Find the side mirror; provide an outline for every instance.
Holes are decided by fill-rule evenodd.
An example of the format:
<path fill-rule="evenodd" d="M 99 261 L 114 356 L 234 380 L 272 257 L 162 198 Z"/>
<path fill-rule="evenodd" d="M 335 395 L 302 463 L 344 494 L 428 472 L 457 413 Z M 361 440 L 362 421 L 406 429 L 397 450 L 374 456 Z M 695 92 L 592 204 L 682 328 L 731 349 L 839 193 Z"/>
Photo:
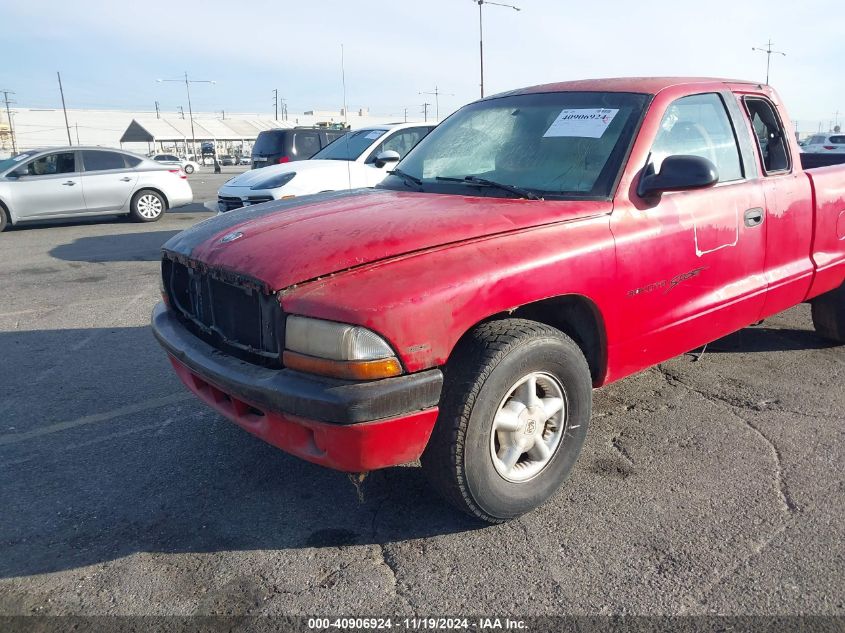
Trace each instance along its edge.
<path fill-rule="evenodd" d="M 398 162 L 401 158 L 398 152 L 394 150 L 388 150 L 378 153 L 375 159 L 374 165 L 379 168 L 383 167 L 388 163 Z"/>
<path fill-rule="evenodd" d="M 6 173 L 6 178 L 15 179 L 28 175 L 27 171 L 19 168 L 10 172 Z"/>
<path fill-rule="evenodd" d="M 663 161 L 659 172 L 655 174 L 646 174 L 641 177 L 638 192 L 641 197 L 647 197 L 667 191 L 680 191 L 707 188 L 716 184 L 719 180 L 717 168 L 712 162 L 703 157 L 688 155 L 674 155 L 666 157 Z"/>

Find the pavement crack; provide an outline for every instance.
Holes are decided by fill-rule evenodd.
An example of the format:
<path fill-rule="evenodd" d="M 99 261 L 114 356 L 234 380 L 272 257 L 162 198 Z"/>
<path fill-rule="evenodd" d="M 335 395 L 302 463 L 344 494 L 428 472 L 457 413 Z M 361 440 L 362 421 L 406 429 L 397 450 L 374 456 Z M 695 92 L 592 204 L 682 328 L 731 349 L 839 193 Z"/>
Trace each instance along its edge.
<path fill-rule="evenodd" d="M 761 403 L 739 405 L 727 398 L 701 390 L 685 382 L 680 378 L 658 364 L 657 369 L 670 386 L 680 386 L 714 404 L 726 407 L 734 418 L 738 420 L 767 445 L 775 464 L 775 481 L 779 500 L 784 511 L 789 514 L 794 514 L 800 512 L 800 508 L 793 498 L 788 484 L 783 474 L 784 470 L 782 456 L 775 443 L 754 423 L 736 411 L 749 410 L 756 412 L 762 411 Z"/>

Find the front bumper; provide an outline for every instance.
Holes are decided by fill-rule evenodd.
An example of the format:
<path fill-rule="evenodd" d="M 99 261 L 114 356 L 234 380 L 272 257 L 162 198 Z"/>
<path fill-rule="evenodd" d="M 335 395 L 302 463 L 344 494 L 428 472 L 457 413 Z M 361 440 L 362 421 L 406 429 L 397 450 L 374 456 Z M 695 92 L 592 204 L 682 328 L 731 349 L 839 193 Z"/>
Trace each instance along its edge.
<path fill-rule="evenodd" d="M 218 192 L 218 212 L 223 213 L 245 207 L 271 201 L 276 198 L 271 190 L 253 190 L 249 187 L 230 187 L 222 186 Z"/>
<path fill-rule="evenodd" d="M 272 445 L 309 461 L 347 472 L 362 472 L 413 461 L 421 455 L 427 443 L 438 414 L 437 406 L 443 379 L 442 372 L 437 369 L 371 382 L 353 382 L 308 375 L 286 369 L 267 369 L 228 356 L 192 335 L 162 303 L 153 310 L 152 323 L 153 333 L 167 352 L 178 376 L 195 395 L 241 427 Z"/>

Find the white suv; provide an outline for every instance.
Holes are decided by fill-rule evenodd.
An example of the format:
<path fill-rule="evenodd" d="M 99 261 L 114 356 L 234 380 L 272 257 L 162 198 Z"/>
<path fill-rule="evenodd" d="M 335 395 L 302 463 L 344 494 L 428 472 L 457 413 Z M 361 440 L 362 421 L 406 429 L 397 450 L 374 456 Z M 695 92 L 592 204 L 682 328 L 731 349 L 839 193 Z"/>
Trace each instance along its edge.
<path fill-rule="evenodd" d="M 804 153 L 845 153 L 845 134 L 837 133 L 832 134 L 818 134 L 814 135 L 808 139 L 803 147 Z"/>

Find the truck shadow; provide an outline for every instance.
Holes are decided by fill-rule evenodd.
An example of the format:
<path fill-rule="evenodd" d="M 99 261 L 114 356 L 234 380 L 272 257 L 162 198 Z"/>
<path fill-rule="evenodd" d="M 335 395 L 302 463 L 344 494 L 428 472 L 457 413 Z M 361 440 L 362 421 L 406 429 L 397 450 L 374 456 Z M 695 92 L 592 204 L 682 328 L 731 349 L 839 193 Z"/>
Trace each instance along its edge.
<path fill-rule="evenodd" d="M 475 529 L 482 526 L 450 509 L 430 491 L 418 467 L 400 467 L 372 473 L 356 486 L 347 475 L 304 462 L 261 442 L 195 400 L 181 385 L 147 327 L 0 332 L 0 349 L 8 351 L 0 368 L 0 496 L 0 577 L 14 577 L 73 569 L 117 559 L 139 552 L 177 553 L 336 547 L 345 545 L 383 543 Z M 54 350 L 77 350 L 59 359 Z"/>
<path fill-rule="evenodd" d="M 362 544 L 381 544 L 481 529 L 485 527 L 451 509 L 431 491 L 418 467 L 400 467 L 374 472 L 356 485 L 344 474 L 301 461 L 259 441 L 196 401 L 180 384 L 147 327 L 0 332 L 4 361 L 0 366 L 0 495 L 0 578 L 62 571 L 110 561 L 141 552 L 178 553 L 320 548 Z M 718 341 L 735 353 L 825 346 L 810 332 L 759 328 Z M 55 350 L 74 350 L 66 355 Z"/>
<path fill-rule="evenodd" d="M 715 341 L 708 346 L 708 352 L 727 353 L 744 353 L 790 351 L 813 349 L 823 349 L 835 347 L 835 343 L 821 337 L 812 330 L 787 329 L 757 326 L 746 328 Z"/>
<path fill-rule="evenodd" d="M 180 230 L 160 230 L 131 233 L 84 237 L 76 239 L 72 242 L 59 245 L 50 250 L 49 254 L 53 257 L 64 261 L 85 262 L 158 261 L 161 257 L 161 246 Z"/>

